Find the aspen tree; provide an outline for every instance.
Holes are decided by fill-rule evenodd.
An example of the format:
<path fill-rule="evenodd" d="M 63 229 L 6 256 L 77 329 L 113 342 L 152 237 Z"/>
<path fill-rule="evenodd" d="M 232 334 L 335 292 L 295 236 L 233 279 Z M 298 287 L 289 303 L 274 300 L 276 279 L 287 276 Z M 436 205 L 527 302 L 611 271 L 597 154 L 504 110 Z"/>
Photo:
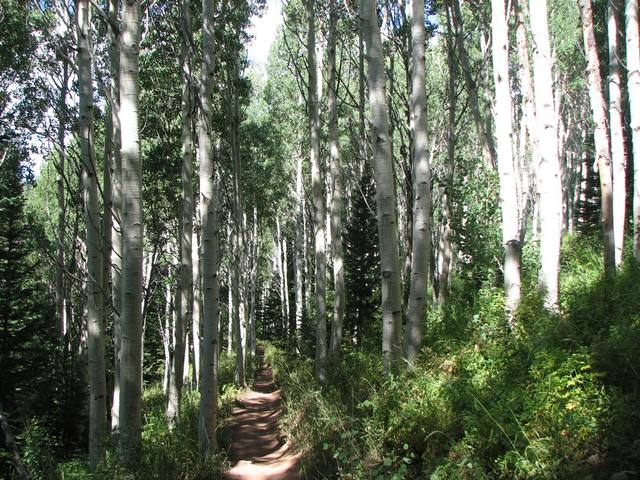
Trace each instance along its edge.
<path fill-rule="evenodd" d="M 323 196 L 323 180 L 321 176 L 320 161 L 320 122 L 318 106 L 318 81 L 316 55 L 315 22 L 315 0 L 306 0 L 308 26 L 307 39 L 308 71 L 308 105 L 311 160 L 312 190 L 314 213 L 315 263 L 316 331 L 316 375 L 321 383 L 326 382 L 327 340 L 326 307 L 326 255 L 325 232 L 325 206 Z"/>
<path fill-rule="evenodd" d="M 387 374 L 398 367 L 402 351 L 401 339 L 402 301 L 396 207 L 395 181 L 391 151 L 388 114 L 385 90 L 385 76 L 383 51 L 375 4 L 375 0 L 361 0 L 364 35 L 368 65 L 369 100 L 371 112 L 373 160 L 375 176 L 377 216 L 381 269 L 383 338 L 382 350 L 384 369 Z"/>
<path fill-rule="evenodd" d="M 452 19 L 455 32 L 455 40 L 461 68 L 464 76 L 475 126 L 479 136 L 482 149 L 484 162 L 489 167 L 495 168 L 497 164 L 496 161 L 497 156 L 496 149 L 491 131 L 491 127 L 489 122 L 483 118 L 480 108 L 478 96 L 478 87 L 473 77 L 468 53 L 464 41 L 464 31 L 463 22 L 460 4 L 461 0 L 450 0 L 452 4 Z"/>
<path fill-rule="evenodd" d="M 413 171 L 413 223 L 410 284 L 410 288 L 407 315 L 406 347 L 405 354 L 407 360 L 412 366 L 421 347 L 427 303 L 427 290 L 429 278 L 429 262 L 431 254 L 431 206 L 430 169 L 428 151 L 425 78 L 425 49 L 424 0 L 413 0 L 412 23 L 411 37 L 412 41 L 412 61 L 411 120 L 413 124 L 414 146 Z"/>
<path fill-rule="evenodd" d="M 304 280 L 304 262 L 305 258 L 304 253 L 304 197 L 302 164 L 303 158 L 299 151 L 296 158 L 296 232 L 295 255 L 295 316 L 296 328 L 295 332 L 296 340 L 296 351 L 300 353 L 302 338 L 302 322 L 304 302 L 303 286 Z"/>
<path fill-rule="evenodd" d="M 214 0 L 203 0 L 202 64 L 200 94 L 200 110 L 198 120 L 198 145 L 200 169 L 199 173 L 200 189 L 201 244 L 203 313 L 204 326 L 202 344 L 200 393 L 201 397 L 198 424 L 200 444 L 204 455 L 209 455 L 217 450 L 216 432 L 218 375 L 218 357 L 219 327 L 218 320 L 219 282 L 217 268 L 218 261 L 217 216 L 214 164 L 214 152 L 212 120 L 213 109 L 212 102 L 216 58 L 214 48 Z"/>
<path fill-rule="evenodd" d="M 112 224 L 110 257 L 112 289 L 111 287 L 113 314 L 114 370 L 111 416 L 111 429 L 116 430 L 119 425 L 120 379 L 121 318 L 122 302 L 122 283 L 121 279 L 122 267 L 122 186 L 121 138 L 120 115 L 119 81 L 120 49 L 118 33 L 114 30 L 119 14 L 119 2 L 115 0 L 109 0 L 107 29 L 109 37 L 109 57 L 110 79 L 108 96 L 111 120 L 112 172 L 111 178 L 112 202 Z"/>
<path fill-rule="evenodd" d="M 122 336 L 120 355 L 120 403 L 119 418 L 120 444 L 125 464 L 133 465 L 138 462 L 141 444 L 142 346 L 143 327 L 142 322 L 142 294 L 143 276 L 142 272 L 143 242 L 141 171 L 139 128 L 139 56 L 140 34 L 140 0 L 125 0 L 123 4 L 120 52 L 120 112 L 122 175 L 122 294 L 121 327 Z"/>
<path fill-rule="evenodd" d="M 536 151 L 538 155 L 538 172 L 537 176 L 540 214 L 540 269 L 538 273 L 538 283 L 544 294 L 546 309 L 558 311 L 560 252 L 562 229 L 562 200 L 561 169 L 557 144 L 557 124 L 553 92 L 552 61 L 548 29 L 546 0 L 530 0 L 530 21 L 534 42 L 534 69 L 535 125 Z"/>
<path fill-rule="evenodd" d="M 182 126 L 182 172 L 181 177 L 182 187 L 182 211 L 180 235 L 180 256 L 179 289 L 176 301 L 175 347 L 172 360 L 168 399 L 167 416 L 170 422 L 176 423 L 179 419 L 179 407 L 182 388 L 184 369 L 185 341 L 187 327 L 191 322 L 192 309 L 193 273 L 192 257 L 193 203 L 193 189 L 192 185 L 193 165 L 193 133 L 192 122 L 190 46 L 192 37 L 191 30 L 190 0 L 182 0 L 181 11 L 181 51 L 180 56 L 183 82 L 181 106 Z"/>
<path fill-rule="evenodd" d="M 594 124 L 595 155 L 600 178 L 601 196 L 601 214 L 604 242 L 604 268 L 606 273 L 612 273 L 615 269 L 615 248 L 613 224 L 613 204 L 611 160 L 609 146 L 609 133 L 607 127 L 607 120 L 602 85 L 602 81 L 599 68 L 600 64 L 594 28 L 591 0 L 578 0 L 581 14 L 584 44 L 588 67 L 587 65 L 589 95 Z"/>
<path fill-rule="evenodd" d="M 625 7 L 626 54 L 627 62 L 627 83 L 632 134 L 634 174 L 633 197 L 633 223 L 634 227 L 633 248 L 634 259 L 640 260 L 640 42 L 638 30 L 638 0 L 625 0 Z"/>
<path fill-rule="evenodd" d="M 86 274 L 85 285 L 87 324 L 87 338 L 89 375 L 89 464 L 93 470 L 104 458 L 106 430 L 106 384 L 104 356 L 103 297 L 102 272 L 103 262 L 101 244 L 98 185 L 94 141 L 93 117 L 94 113 L 91 56 L 91 16 L 89 0 L 77 0 L 76 5 L 78 52 L 79 116 L 79 136 L 81 147 L 82 173 L 82 181 L 86 230 Z"/>
<path fill-rule="evenodd" d="M 609 0 L 607 12 L 608 56 L 608 65 L 609 119 L 613 190 L 613 214 L 615 253 L 615 265 L 619 266 L 622 260 L 624 244 L 626 199 L 626 167 L 624 145 L 621 81 L 620 50 L 618 41 L 619 33 L 620 4 L 618 0 Z"/>
<path fill-rule="evenodd" d="M 493 37 L 492 44 L 493 72 L 495 88 L 495 112 L 497 159 L 500 187 L 500 204 L 502 215 L 502 240 L 504 251 L 504 272 L 505 306 L 507 317 L 511 323 L 513 315 L 520 301 L 520 256 L 521 248 L 518 232 L 518 203 L 516 183 L 516 174 L 514 166 L 512 146 L 512 138 L 513 130 L 511 117 L 512 107 L 509 77 L 509 63 L 508 24 L 507 13 L 504 0 L 492 0 L 491 8 L 492 28 Z"/>
<path fill-rule="evenodd" d="M 336 42 L 338 15 L 336 0 L 330 0 L 329 5 L 328 71 L 328 82 L 329 128 L 330 170 L 331 193 L 330 215 L 331 233 L 331 248 L 335 297 L 331 333 L 329 356 L 334 360 L 339 357 L 343 333 L 343 322 L 345 306 L 345 287 L 342 230 L 343 189 L 341 160 L 340 159 L 338 137 L 338 121 L 336 67 Z"/>

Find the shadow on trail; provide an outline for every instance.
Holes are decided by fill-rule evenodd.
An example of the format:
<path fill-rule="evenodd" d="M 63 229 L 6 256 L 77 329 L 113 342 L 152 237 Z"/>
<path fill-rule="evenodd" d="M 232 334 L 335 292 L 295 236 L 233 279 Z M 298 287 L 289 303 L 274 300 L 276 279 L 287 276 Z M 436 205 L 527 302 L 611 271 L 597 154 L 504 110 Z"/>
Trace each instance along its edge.
<path fill-rule="evenodd" d="M 256 372 L 253 387 L 237 403 L 238 407 L 232 410 L 234 424 L 231 430 L 232 440 L 229 456 L 233 464 L 232 468 L 225 473 L 225 478 L 230 479 L 279 480 L 300 479 L 299 456 L 294 453 L 290 444 L 284 441 L 279 432 L 278 423 L 281 413 L 282 396 L 274 384 L 271 367 L 263 363 L 263 349 L 257 351 L 260 366 Z"/>

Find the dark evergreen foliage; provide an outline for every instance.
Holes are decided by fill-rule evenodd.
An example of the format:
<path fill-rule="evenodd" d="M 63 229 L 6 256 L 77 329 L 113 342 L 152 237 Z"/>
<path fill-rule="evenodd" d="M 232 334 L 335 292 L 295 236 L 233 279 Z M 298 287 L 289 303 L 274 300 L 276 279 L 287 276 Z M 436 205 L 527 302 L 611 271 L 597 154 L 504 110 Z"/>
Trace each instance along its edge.
<path fill-rule="evenodd" d="M 353 202 L 353 214 L 348 218 L 344 236 L 346 309 L 344 322 L 345 338 L 353 338 L 358 345 L 366 345 L 371 341 L 370 347 L 374 349 L 378 347 L 381 329 L 379 318 L 380 302 L 380 263 L 378 249 L 378 235 L 375 211 L 375 185 L 370 175 L 365 174 L 360 181 L 358 189 L 352 192 Z"/>

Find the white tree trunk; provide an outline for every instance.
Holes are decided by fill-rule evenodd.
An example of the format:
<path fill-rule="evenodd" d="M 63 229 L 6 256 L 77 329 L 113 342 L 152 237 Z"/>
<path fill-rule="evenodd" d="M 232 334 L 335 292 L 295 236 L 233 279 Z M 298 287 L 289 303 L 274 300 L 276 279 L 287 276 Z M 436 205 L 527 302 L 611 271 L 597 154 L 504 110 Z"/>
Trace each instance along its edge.
<path fill-rule="evenodd" d="M 627 83 L 632 134 L 634 174 L 633 199 L 633 223 L 634 227 L 633 250 L 634 258 L 640 261 L 640 43 L 638 29 L 638 0 L 625 0 L 626 55 L 628 72 L 627 77 Z"/>
<path fill-rule="evenodd" d="M 182 213 L 180 233 L 180 262 L 179 291 L 176 306 L 177 316 L 175 330 L 175 346 L 171 369 L 171 379 L 168 398 L 167 415 L 170 422 L 175 423 L 179 422 L 179 408 L 184 370 L 184 364 L 185 340 L 187 327 L 191 322 L 192 309 L 193 271 L 192 261 L 193 195 L 192 179 L 193 173 L 193 123 L 191 115 L 192 108 L 191 97 L 191 70 L 190 59 L 191 29 L 190 0 L 182 0 L 181 11 L 182 28 L 181 35 L 181 59 L 183 86 L 181 106 L 182 128 Z"/>
<path fill-rule="evenodd" d="M 217 451 L 216 433 L 219 331 L 218 318 L 219 285 L 217 267 L 218 263 L 217 214 L 216 195 L 214 183 L 214 153 L 212 121 L 213 108 L 212 102 L 215 68 L 214 35 L 214 17 L 215 9 L 213 0 L 203 0 L 202 67 L 200 93 L 200 109 L 198 121 L 198 139 L 200 170 L 199 174 L 200 186 L 200 212 L 202 229 L 201 243 L 203 309 L 204 327 L 202 349 L 201 381 L 200 385 L 199 438 L 203 454 L 207 456 Z"/>
<path fill-rule="evenodd" d="M 161 316 L 159 318 L 159 329 L 162 340 L 164 357 L 163 380 L 163 391 L 166 396 L 169 391 L 169 387 L 171 371 L 171 328 L 173 311 L 172 306 L 172 299 L 171 284 L 168 284 L 165 288 L 165 302 L 164 323 Z"/>
<path fill-rule="evenodd" d="M 609 124 L 611 135 L 611 151 L 613 190 L 613 213 L 615 252 L 615 265 L 619 266 L 622 260 L 624 244 L 626 200 L 626 163 L 624 145 L 622 103 L 621 84 L 620 50 L 618 42 L 619 32 L 620 5 L 618 0 L 608 0 L 608 31 L 609 72 L 608 80 L 609 100 Z"/>
<path fill-rule="evenodd" d="M 101 247 L 100 222 L 98 184 L 94 143 L 93 118 L 94 113 L 91 56 L 91 16 L 89 0 L 77 0 L 76 6 L 78 50 L 79 118 L 79 137 L 81 146 L 82 178 L 86 232 L 86 273 L 85 288 L 87 315 L 87 333 L 89 388 L 89 464 L 93 470 L 104 458 L 106 430 L 106 385 L 104 353 L 103 300 L 103 261 Z"/>
<path fill-rule="evenodd" d="M 122 253 L 123 262 L 122 275 L 122 289 L 120 375 L 121 380 L 119 425 L 121 450 L 126 464 L 134 465 L 138 462 L 141 444 L 142 348 L 142 269 L 143 247 L 142 204 L 140 145 L 138 122 L 139 82 L 140 6 L 140 0 L 125 0 L 123 4 L 122 25 L 120 53 L 120 120 L 122 136 L 121 148 L 122 166 L 122 216 L 121 225 L 123 238 Z"/>
<path fill-rule="evenodd" d="M 257 209 L 254 205 L 253 212 L 253 223 L 252 246 L 252 262 L 249 292 L 250 300 L 250 304 L 247 333 L 247 348 L 251 360 L 253 360 L 256 352 L 256 333 L 255 329 L 257 309 L 256 295 L 257 285 L 259 251 L 258 226 Z"/>
<path fill-rule="evenodd" d="M 406 346 L 405 351 L 407 361 L 413 365 L 422 345 L 422 340 L 427 304 L 427 290 L 429 278 L 429 262 L 431 254 L 431 206 L 430 169 L 428 153 L 425 77 L 425 49 L 424 0 L 413 0 L 412 13 L 412 71 L 411 118 L 413 124 L 414 146 L 413 171 L 413 221 L 410 286 L 407 314 Z"/>
<path fill-rule="evenodd" d="M 509 77 L 509 66 L 508 21 L 504 0 L 492 0 L 492 30 L 493 38 L 492 45 L 493 67 L 495 90 L 495 116 L 497 155 L 497 161 L 500 185 L 500 204 L 502 215 L 502 240 L 505 253 L 504 266 L 505 308 L 509 321 L 513 320 L 513 315 L 520 301 L 520 254 L 521 248 L 518 233 L 518 201 L 512 144 L 512 107 Z"/>
<path fill-rule="evenodd" d="M 558 311 L 560 253 L 562 226 L 562 193 L 560 160 L 558 156 L 556 111 L 553 94 L 552 60 L 549 39 L 547 16 L 547 1 L 530 0 L 530 18 L 534 48 L 534 77 L 536 133 L 536 151 L 538 155 L 538 182 L 540 225 L 540 269 L 538 273 L 538 284 L 544 294 L 546 308 L 552 311 Z"/>
<path fill-rule="evenodd" d="M 578 0 L 581 14 L 585 51 L 587 62 L 589 94 L 594 123 L 595 154 L 600 178 L 601 196 L 601 213 L 604 243 L 604 267 L 607 274 L 612 273 L 615 269 L 615 246 L 613 224 L 613 205 L 611 160 L 609 146 L 609 136 L 607 126 L 607 119 L 600 72 L 600 64 L 593 22 L 591 0 Z"/>
<path fill-rule="evenodd" d="M 58 116 L 59 125 L 58 130 L 57 195 L 58 211 L 57 234 L 56 273 L 56 310 L 60 333 L 63 338 L 67 336 L 67 320 L 65 316 L 65 278 L 64 274 L 65 266 L 66 209 L 65 196 L 66 145 L 65 144 L 67 113 L 67 106 L 66 101 L 69 78 L 69 62 L 65 59 L 62 67 L 63 71 L 61 81 L 61 87 L 59 95 Z M 61 22 L 68 21 L 64 17 Z"/>
<path fill-rule="evenodd" d="M 342 229 L 343 192 L 342 169 L 338 141 L 338 118 L 336 76 L 336 33 L 338 18 L 336 0 L 330 0 L 330 17 L 328 47 L 328 76 L 329 130 L 330 154 L 330 180 L 332 187 L 330 214 L 333 275 L 335 296 L 329 355 L 333 360 L 339 359 L 343 333 L 343 322 L 345 307 L 345 288 Z"/>
<path fill-rule="evenodd" d="M 460 63 L 464 76 L 475 126 L 479 137 L 483 153 L 483 157 L 486 167 L 495 168 L 497 155 L 489 122 L 483 118 L 480 108 L 478 96 L 478 87 L 474 79 L 467 50 L 464 43 L 464 31 L 460 4 L 461 0 L 453 0 L 452 19 L 455 31 L 455 37 Z"/>
<path fill-rule="evenodd" d="M 320 159 L 320 121 L 318 105 L 318 81 L 316 55 L 315 22 L 315 0 L 306 0 L 308 26 L 307 47 L 309 80 L 308 85 L 309 92 L 307 97 L 309 118 L 312 186 L 314 213 L 315 261 L 316 330 L 316 375 L 321 383 L 326 383 L 327 339 L 326 308 L 326 256 L 325 233 L 325 205 L 323 195 L 323 180 L 321 176 Z"/>
<path fill-rule="evenodd" d="M 111 263 L 113 321 L 114 359 L 114 370 L 113 393 L 111 413 L 111 429 L 116 430 L 119 426 L 120 380 L 121 317 L 122 303 L 121 286 L 122 260 L 122 171 L 121 148 L 120 107 L 119 72 L 120 60 L 120 53 L 119 38 L 117 34 L 109 23 L 108 29 L 110 44 L 109 54 L 110 58 L 110 112 L 112 120 L 113 156 L 112 192 L 112 212 L 113 218 L 111 240 L 112 238 Z M 117 22 L 119 11 L 119 2 L 115 0 L 109 0 L 109 16 L 112 22 Z"/>
<path fill-rule="evenodd" d="M 303 291 L 304 277 L 305 246 L 304 201 L 303 179 L 302 172 L 302 156 L 299 152 L 296 159 L 296 201 L 297 205 L 296 212 L 296 233 L 295 256 L 296 277 L 295 278 L 295 315 L 296 329 L 295 333 L 296 341 L 296 351 L 300 353 L 302 338 L 302 324 L 304 301 L 304 295 Z"/>
<path fill-rule="evenodd" d="M 372 142 L 376 189 L 377 218 L 381 266 L 383 335 L 382 342 L 382 350 L 384 369 L 387 373 L 399 366 L 402 350 L 401 340 L 402 302 L 396 207 L 395 180 L 390 145 L 389 124 L 385 90 L 384 58 L 375 4 L 375 0 L 362 0 L 362 15 L 368 62 L 368 79 L 372 129 Z"/>
<path fill-rule="evenodd" d="M 288 321 L 288 313 L 286 297 L 287 296 L 286 289 L 285 276 L 283 262 L 283 243 L 279 216 L 276 216 L 276 226 L 275 249 L 274 255 L 275 255 L 275 266 L 279 283 L 279 289 L 281 309 L 282 323 L 283 330 L 286 336 Z"/>
<path fill-rule="evenodd" d="M 201 370 L 200 366 L 201 350 L 202 350 L 200 329 L 201 321 L 201 302 L 202 296 L 200 272 L 200 256 L 199 258 L 200 246 L 198 240 L 199 237 L 195 228 L 192 233 L 192 255 L 193 277 L 193 293 L 192 298 L 193 302 L 192 311 L 192 328 L 193 348 L 194 352 L 193 359 L 193 373 L 196 387 L 200 386 L 200 376 Z"/>

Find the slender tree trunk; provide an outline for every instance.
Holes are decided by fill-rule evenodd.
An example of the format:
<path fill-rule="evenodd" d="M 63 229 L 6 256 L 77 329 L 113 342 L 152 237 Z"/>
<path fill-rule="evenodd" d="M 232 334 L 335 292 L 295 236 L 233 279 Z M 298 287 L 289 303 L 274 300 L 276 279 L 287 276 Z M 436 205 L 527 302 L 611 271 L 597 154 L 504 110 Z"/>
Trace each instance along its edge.
<path fill-rule="evenodd" d="M 366 169 L 366 164 L 368 156 L 367 151 L 366 124 L 366 119 L 365 110 L 366 106 L 365 85 L 366 80 L 365 73 L 365 59 L 364 32 L 361 24 L 358 28 L 358 99 L 359 137 L 360 169 L 357 181 L 359 182 Z"/>
<path fill-rule="evenodd" d="M 242 272 L 245 257 L 243 237 L 243 218 L 240 186 L 241 172 L 240 138 L 240 119 L 239 96 L 235 86 L 239 76 L 238 60 L 236 59 L 233 64 L 232 85 L 231 89 L 232 95 L 232 145 L 233 167 L 233 192 L 234 196 L 233 225 L 233 246 L 231 254 L 233 261 L 232 267 L 233 271 L 232 285 L 234 298 L 233 319 L 233 330 L 236 353 L 235 383 L 239 386 L 245 386 L 244 350 L 242 330 L 244 316 L 243 312 L 245 300 L 242 294 Z"/>
<path fill-rule="evenodd" d="M 537 151 L 535 99 L 532 79 L 525 13 L 526 5 L 525 0 L 517 0 L 513 2 L 516 15 L 516 33 L 518 57 L 520 66 L 519 76 L 522 93 L 522 115 L 520 125 L 520 148 L 516 170 L 518 174 L 518 204 L 520 220 L 519 231 L 520 242 L 524 242 L 530 207 L 531 174 L 536 169 L 531 169 L 527 154 L 530 152 L 532 158 L 537 160 L 539 156 Z"/>
<path fill-rule="evenodd" d="M 638 0 L 625 0 L 625 25 L 626 35 L 627 83 L 632 135 L 634 175 L 633 200 L 633 222 L 634 226 L 633 249 L 634 258 L 640 262 L 640 43 L 638 29 Z"/>
<path fill-rule="evenodd" d="M 377 214 L 381 268 L 382 298 L 382 315 L 383 327 L 382 350 L 384 369 L 387 373 L 399 366 L 402 350 L 401 340 L 402 302 L 399 253 L 397 231 L 395 181 L 390 147 L 389 126 L 385 92 L 384 60 L 381 40 L 374 0 L 361 0 L 365 42 L 367 47 L 368 67 L 369 100 L 371 111 L 373 156 L 375 173 Z"/>
<path fill-rule="evenodd" d="M 111 176 L 112 188 L 112 214 L 113 218 L 111 238 L 112 246 L 110 263 L 111 267 L 113 322 L 114 362 L 113 394 L 111 408 L 111 429 L 116 430 L 119 426 L 120 384 L 121 317 L 122 305 L 122 285 L 121 281 L 122 265 L 122 175 L 121 146 L 119 75 L 120 57 L 119 39 L 117 34 L 109 23 L 108 28 L 110 47 L 109 51 L 110 63 L 110 89 L 109 100 L 112 130 L 113 172 Z M 118 0 L 109 0 L 109 18 L 114 24 L 118 21 L 119 5 Z"/>
<path fill-rule="evenodd" d="M 513 322 L 513 315 L 520 301 L 520 255 L 521 247 L 518 234 L 518 203 L 516 181 L 516 174 L 514 166 L 512 146 L 512 107 L 509 77 L 509 67 L 508 20 L 504 0 L 492 0 L 492 27 L 493 39 L 492 48 L 495 91 L 495 115 L 498 171 L 500 184 L 500 204 L 502 215 L 502 240 L 505 254 L 504 265 L 505 308 L 508 321 Z"/>
<path fill-rule="evenodd" d="M 302 164 L 302 156 L 299 152 L 296 161 L 296 200 L 297 204 L 296 215 L 296 232 L 295 255 L 296 276 L 295 281 L 295 317 L 296 327 L 295 331 L 296 343 L 296 352 L 300 353 L 302 342 L 302 323 L 304 302 L 303 285 L 304 263 L 304 240 L 305 236 L 304 231 L 304 198 Z"/>
<path fill-rule="evenodd" d="M 190 336 L 187 330 L 185 340 L 185 346 L 183 362 L 183 372 L 182 383 L 183 387 L 189 383 L 189 376 L 190 354 Z"/>
<path fill-rule="evenodd" d="M 455 159 L 456 137 L 456 117 L 457 95 L 456 87 L 457 79 L 457 66 L 454 56 L 454 48 L 451 37 L 453 30 L 451 22 L 451 7 L 447 5 L 446 12 L 448 34 L 446 35 L 448 75 L 448 99 L 447 154 L 446 177 L 442 201 L 443 217 L 440 241 L 441 247 L 441 267 L 438 277 L 438 303 L 443 304 L 449 294 L 449 279 L 451 272 L 450 266 L 452 261 L 453 253 L 452 241 L 453 231 L 451 226 L 452 218 L 452 194 Z"/>
<path fill-rule="evenodd" d="M 120 55 L 120 110 L 122 173 L 122 217 L 121 221 L 122 237 L 122 294 L 121 329 L 122 335 L 120 355 L 120 403 L 119 418 L 120 444 L 125 464 L 134 465 L 139 462 L 141 442 L 142 350 L 142 274 L 143 240 L 141 174 L 140 144 L 138 122 L 139 84 L 140 6 L 140 0 L 125 0 L 123 4 Z"/>
<path fill-rule="evenodd" d="M 195 228 L 192 233 L 192 256 L 193 276 L 192 313 L 192 334 L 194 350 L 193 361 L 194 378 L 196 387 L 199 387 L 200 383 L 201 364 L 200 361 L 202 348 L 201 343 L 200 324 L 201 326 L 201 300 L 202 296 L 200 272 L 200 259 L 199 254 L 200 250 L 200 246 L 198 241 L 199 237 Z"/>
<path fill-rule="evenodd" d="M 308 84 L 308 103 L 311 155 L 312 183 L 314 214 L 315 260 L 316 331 L 316 375 L 321 383 L 326 383 L 327 341 L 326 306 L 326 257 L 325 234 L 325 206 L 323 196 L 323 183 L 320 164 L 320 121 L 318 105 L 318 81 L 316 57 L 315 18 L 315 0 L 306 0 L 308 26 L 307 47 L 309 79 Z"/>
<path fill-rule="evenodd" d="M 475 80 L 472 74 L 468 53 L 464 44 L 464 36 L 462 16 L 460 5 L 460 0 L 449 0 L 453 3 L 452 18 L 455 31 L 455 37 L 460 63 L 467 87 L 467 91 L 474 121 L 481 144 L 485 165 L 496 169 L 497 161 L 497 155 L 489 122 L 483 118 L 480 108 L 478 96 L 478 88 Z"/>
<path fill-rule="evenodd" d="M 285 273 L 283 258 L 283 241 L 279 216 L 276 216 L 276 227 L 275 250 L 275 265 L 279 281 L 279 288 L 281 308 L 282 322 L 283 329 L 286 334 L 288 323 L 288 319 L 289 315 L 286 298 L 287 297 Z"/>
<path fill-rule="evenodd" d="M 212 118 L 213 111 L 212 100 L 215 70 L 214 33 L 214 0 L 203 0 L 203 21 L 202 48 L 203 54 L 200 93 L 200 109 L 198 121 L 198 139 L 200 170 L 200 210 L 202 230 L 201 243 L 203 310 L 204 324 L 200 390 L 199 435 L 202 452 L 207 456 L 217 451 L 216 430 L 218 375 L 218 312 L 219 288 L 217 267 L 218 263 L 217 214 L 216 195 L 214 183 L 214 154 Z"/>
<path fill-rule="evenodd" d="M 192 321 L 193 264 L 192 266 L 193 196 L 192 178 L 193 174 L 193 135 L 192 120 L 190 47 L 192 39 L 191 29 L 190 0 L 182 0 L 181 11 L 182 28 L 181 33 L 181 59 L 183 82 L 183 86 L 181 106 L 182 122 L 182 213 L 180 235 L 180 269 L 179 290 L 176 308 L 177 316 L 175 331 L 176 342 L 172 362 L 172 367 L 170 387 L 168 398 L 167 416 L 170 422 L 175 423 L 179 422 L 179 408 L 184 370 L 185 339 L 187 327 Z"/>
<path fill-rule="evenodd" d="M 306 195 L 303 190 L 302 202 L 303 220 L 303 278 L 305 279 L 304 286 L 304 304 L 307 315 L 310 315 L 311 307 L 311 299 L 313 287 L 312 268 L 309 252 L 311 249 L 311 239 L 309 233 L 309 226 L 308 219 L 309 213 L 306 206 Z"/>
<path fill-rule="evenodd" d="M 338 122 L 336 72 L 336 31 L 338 19 L 336 0 L 329 0 L 330 16 L 328 50 L 328 76 L 329 130 L 330 154 L 330 170 L 332 189 L 331 208 L 331 234 L 333 273 L 335 296 L 329 357 L 335 361 L 339 358 L 343 332 L 343 321 L 345 306 L 345 287 L 342 232 L 343 191 L 342 170 L 339 152 L 338 137 Z"/>
<path fill-rule="evenodd" d="M 536 151 L 538 155 L 538 181 L 540 224 L 540 269 L 538 273 L 538 283 L 544 294 L 546 308 L 552 311 L 557 311 L 559 290 L 559 266 L 562 229 L 562 194 L 560 161 L 558 157 L 557 134 L 557 124 L 553 93 L 552 61 L 547 23 L 547 1 L 530 0 L 530 18 L 534 44 L 534 74 L 536 133 Z"/>
<path fill-rule="evenodd" d="M 168 284 L 165 288 L 165 302 L 164 323 L 161 316 L 159 319 L 159 324 L 163 347 L 164 358 L 163 381 L 163 391 L 166 396 L 169 391 L 169 387 L 171 371 L 171 326 L 173 314 L 171 284 Z"/>
<path fill-rule="evenodd" d="M 626 199 L 626 163 L 624 146 L 620 62 L 619 33 L 620 5 L 619 0 L 608 0 L 608 31 L 609 72 L 608 80 L 609 100 L 609 125 L 611 133 L 611 151 L 613 190 L 613 213 L 615 252 L 615 265 L 619 266 L 622 260 L 624 244 Z"/>
<path fill-rule="evenodd" d="M 609 146 L 609 136 L 607 128 L 607 120 L 602 85 L 602 81 L 599 68 L 600 64 L 593 22 L 591 0 L 578 0 L 581 14 L 585 50 L 588 64 L 588 74 L 589 94 L 594 123 L 594 131 L 595 153 L 600 177 L 601 197 L 601 213 L 604 243 L 604 265 L 605 273 L 609 274 L 615 271 L 615 248 L 613 224 L 613 201 L 611 160 Z"/>
<path fill-rule="evenodd" d="M 289 298 L 288 269 L 288 252 L 286 235 L 282 235 L 281 240 L 282 261 L 281 261 L 283 285 L 283 290 L 285 306 L 285 327 L 288 340 L 292 339 L 294 335 L 290 326 L 291 319 Z"/>
<path fill-rule="evenodd" d="M 58 114 L 59 118 L 58 141 L 59 154 L 57 168 L 58 172 L 57 177 L 57 191 L 58 213 L 57 236 L 56 275 L 56 309 L 59 325 L 60 333 L 62 337 L 66 337 L 68 327 L 66 323 L 65 310 L 65 280 L 64 276 L 65 256 L 66 219 L 65 190 L 66 150 L 65 139 L 66 133 L 67 111 L 66 99 L 67 95 L 67 88 L 69 77 L 69 67 L 67 59 L 63 60 L 63 71 L 61 81 L 61 86 L 59 99 Z"/>
<path fill-rule="evenodd" d="M 256 335 L 255 328 L 257 308 L 256 299 L 257 280 L 258 270 L 258 256 L 259 252 L 258 239 L 258 228 L 257 209 L 254 205 L 253 212 L 253 223 L 252 246 L 252 264 L 250 282 L 250 306 L 248 323 L 247 342 L 247 347 L 250 358 L 253 362 L 256 350 Z"/>
<path fill-rule="evenodd" d="M 82 166 L 82 178 L 86 232 L 86 269 L 85 292 L 87 303 L 87 339 L 89 372 L 89 464 L 93 470 L 104 459 L 106 431 L 106 384 L 104 351 L 103 302 L 102 268 L 103 263 L 101 244 L 98 184 L 94 143 L 93 118 L 94 110 L 93 99 L 90 32 L 91 16 L 89 0 L 76 0 L 78 52 L 79 119 Z"/>
<path fill-rule="evenodd" d="M 413 0 L 412 10 L 412 61 L 411 118 L 413 125 L 414 140 L 413 177 L 413 221 L 410 286 L 407 316 L 406 344 L 405 355 L 409 364 L 413 365 L 422 345 L 423 327 L 425 320 L 427 304 L 427 292 L 429 277 L 429 262 L 431 254 L 431 208 L 430 169 L 428 153 L 425 77 L 425 51 L 424 0 Z"/>

